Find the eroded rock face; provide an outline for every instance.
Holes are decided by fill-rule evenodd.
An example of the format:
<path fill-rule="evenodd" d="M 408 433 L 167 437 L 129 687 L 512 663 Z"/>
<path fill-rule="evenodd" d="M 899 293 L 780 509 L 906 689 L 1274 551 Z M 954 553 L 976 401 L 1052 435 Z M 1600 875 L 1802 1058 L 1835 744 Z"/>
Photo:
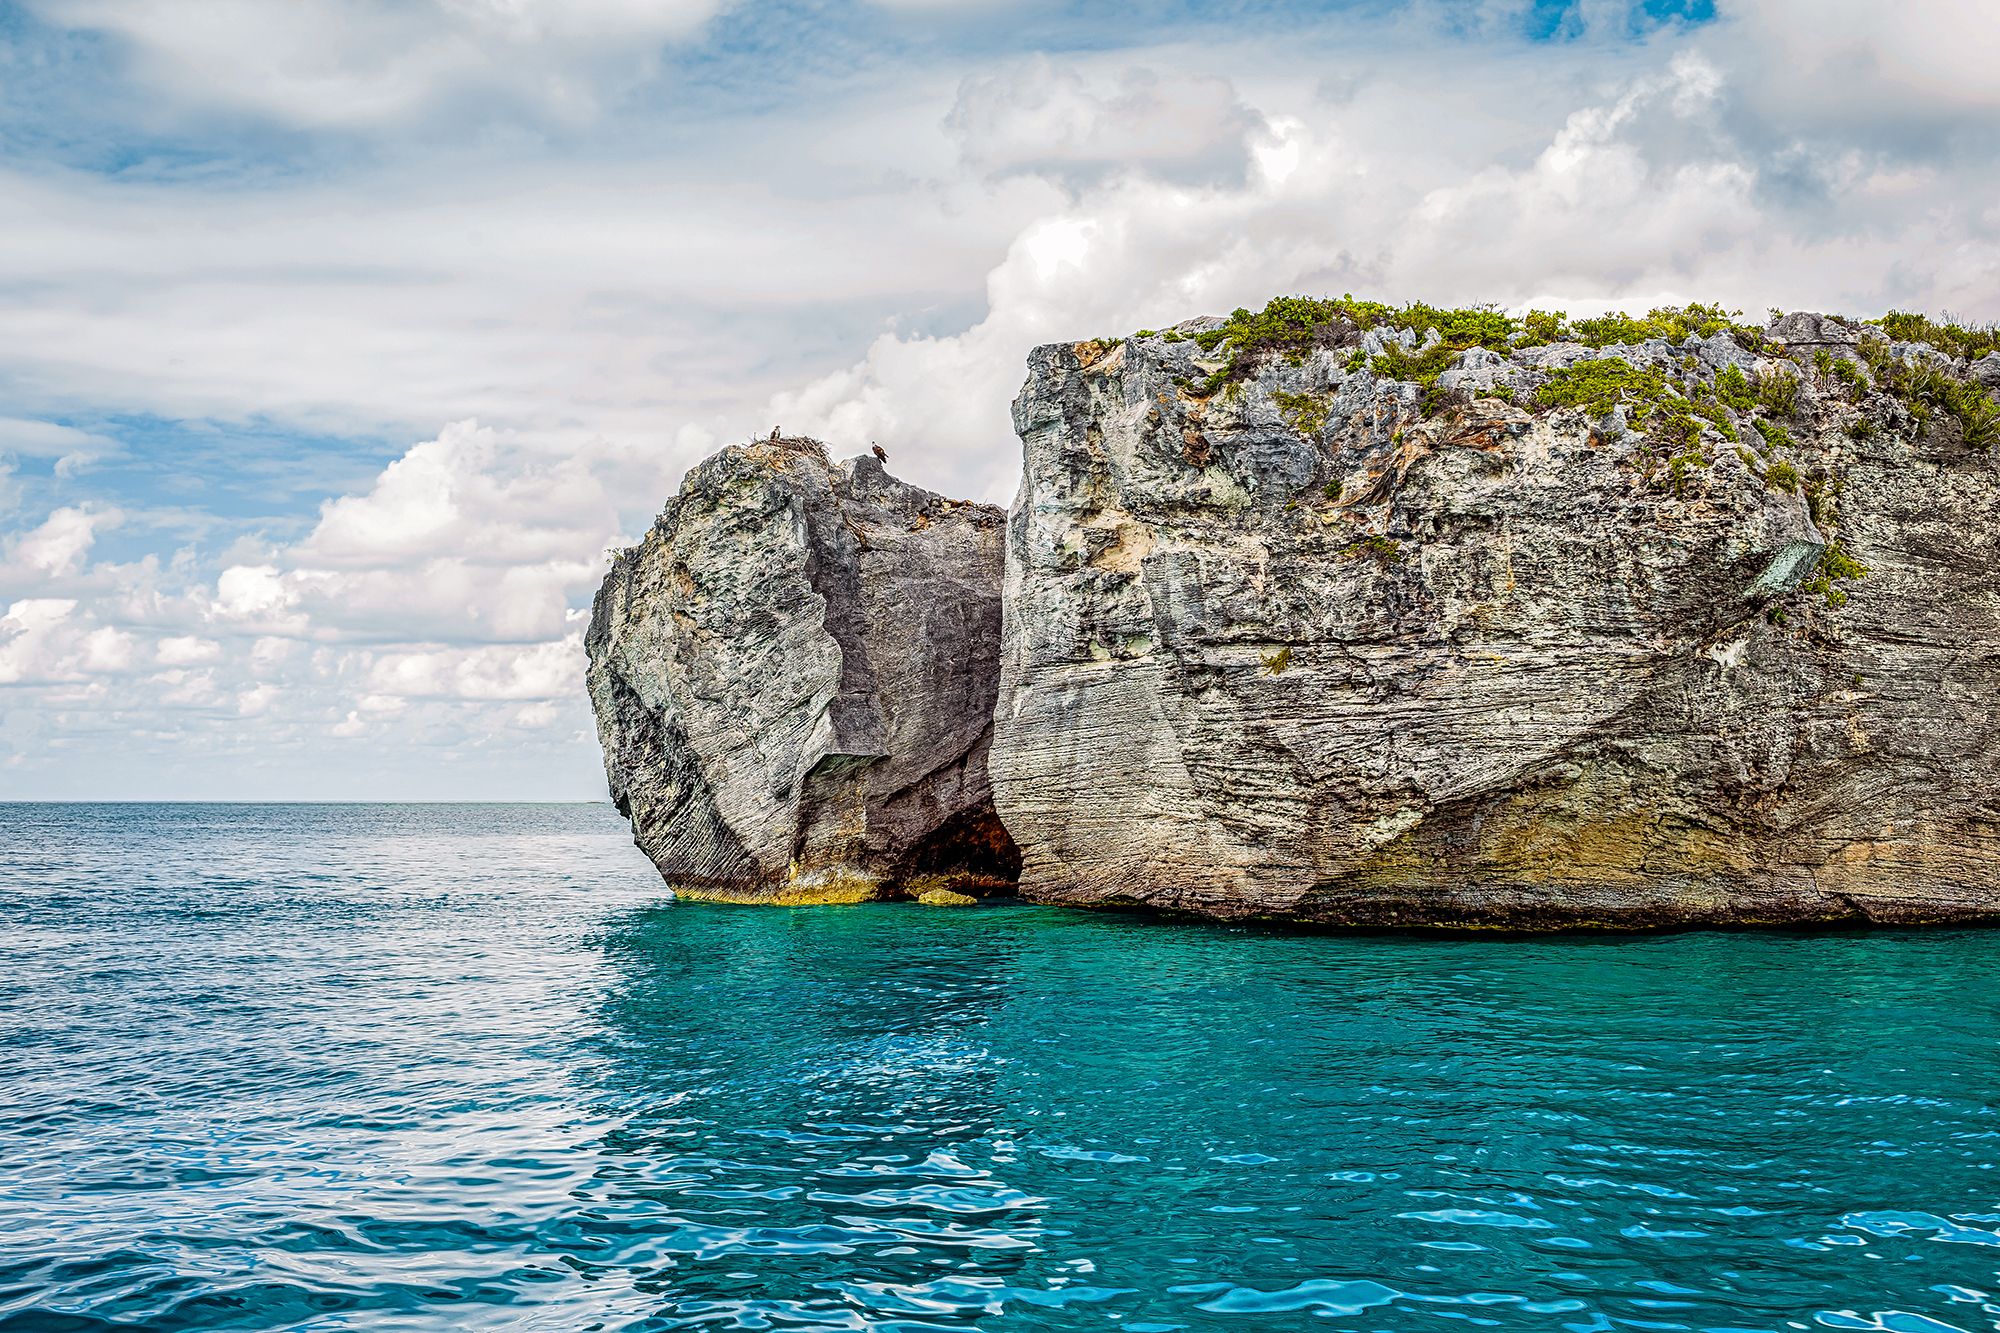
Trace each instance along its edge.
<path fill-rule="evenodd" d="M 994 813 L 986 768 L 996 685 L 1004 515 L 993 507 L 952 501 L 892 478 L 872 456 L 833 466 L 815 441 L 789 438 L 729 448 L 693 469 L 641 544 L 619 553 L 597 597 L 587 641 L 590 689 L 613 799 L 632 822 L 637 842 L 679 894 L 745 901 L 818 902 L 918 895 L 936 889 L 980 893 L 1012 883 L 1019 857 Z"/>
<path fill-rule="evenodd" d="M 2000 473 L 1989 450 L 1947 411 L 1927 409 L 1904 371 L 1923 364 L 1975 386 L 1991 372 L 1817 316 L 1790 316 L 1754 339 L 1727 334 L 1598 350 L 1571 344 L 1458 354 L 1430 391 L 1373 369 L 1384 353 L 1421 354 L 1416 334 L 1324 328 L 1298 363 L 1266 357 L 1225 388 L 1202 384 L 1220 365 L 1189 338 L 1217 320 L 1126 341 L 1041 347 L 1015 406 L 1026 472 L 1010 522 L 1002 674 L 991 767 L 998 810 L 1025 854 L 1021 891 L 1035 900 L 1336 924 L 1547 927 L 1983 919 L 2000 915 Z M 1675 431 L 1628 400 L 1608 411 L 1535 402 L 1577 364 L 1613 356 L 1660 370 L 1711 419 Z M 1743 406 L 1737 373 L 1752 386 L 1798 377 L 1795 406 Z"/>

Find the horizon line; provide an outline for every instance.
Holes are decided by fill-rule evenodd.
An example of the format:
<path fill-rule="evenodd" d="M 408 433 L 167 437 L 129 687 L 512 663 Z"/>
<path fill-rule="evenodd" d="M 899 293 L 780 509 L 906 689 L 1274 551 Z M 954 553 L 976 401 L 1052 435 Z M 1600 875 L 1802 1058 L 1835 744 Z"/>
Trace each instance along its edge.
<path fill-rule="evenodd" d="M 397 799 L 341 798 L 254 799 L 232 798 L 0 798 L 0 806 L 55 805 L 430 805 L 613 805 L 608 798 L 589 799 L 501 798 L 443 798 Z"/>

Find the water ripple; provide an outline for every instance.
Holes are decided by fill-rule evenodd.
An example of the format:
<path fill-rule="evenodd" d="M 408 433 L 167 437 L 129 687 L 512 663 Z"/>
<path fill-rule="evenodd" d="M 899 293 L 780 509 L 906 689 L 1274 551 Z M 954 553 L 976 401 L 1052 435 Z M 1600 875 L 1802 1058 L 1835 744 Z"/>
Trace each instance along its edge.
<path fill-rule="evenodd" d="M 0 1333 L 132 1330 L 848 1330 L 893 1333 L 1115 1328 L 1134 1333 L 1329 1328 L 1968 1333 L 2000 1327 L 1994 1250 L 2000 1247 L 2000 1001 L 1987 981 L 1991 935 L 1968 933 L 1529 941 L 1306 938 L 1025 909 L 741 911 L 671 903 L 603 807 L 175 807 L 0 807 Z"/>

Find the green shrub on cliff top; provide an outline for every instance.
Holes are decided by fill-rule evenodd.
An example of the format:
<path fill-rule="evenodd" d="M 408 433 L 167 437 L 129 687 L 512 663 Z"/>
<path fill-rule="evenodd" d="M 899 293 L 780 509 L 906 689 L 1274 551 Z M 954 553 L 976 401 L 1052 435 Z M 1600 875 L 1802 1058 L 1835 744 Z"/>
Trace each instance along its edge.
<path fill-rule="evenodd" d="M 1731 364 L 1718 374 L 1715 381 L 1715 393 L 1718 400 L 1728 407 L 1740 411 L 1748 411 L 1756 406 L 1756 396 L 1749 379 L 1738 366 Z"/>
<path fill-rule="evenodd" d="M 1409 352 L 1393 345 L 1368 362 L 1369 369 L 1388 378 L 1417 383 L 1428 392 L 1435 389 L 1437 380 L 1464 349 L 1441 342 L 1423 351 Z"/>
<path fill-rule="evenodd" d="M 1398 312 L 1384 303 L 1355 300 L 1351 295 L 1336 299 L 1295 296 L 1273 298 L 1260 312 L 1238 307 L 1220 327 L 1194 335 L 1194 340 L 1204 352 L 1226 351 L 1224 363 L 1209 375 L 1201 391 L 1211 394 L 1252 374 L 1268 357 L 1281 356 L 1295 364 L 1318 347 L 1337 345 L 1361 332 L 1389 323 Z"/>
<path fill-rule="evenodd" d="M 1323 431 L 1328 419 L 1331 403 L 1326 397 L 1314 394 L 1279 391 L 1273 395 L 1275 402 L 1295 431 L 1307 437 L 1316 437 Z"/>
<path fill-rule="evenodd" d="M 1444 343 L 1460 350 L 1479 345 L 1494 350 L 1505 350 L 1521 328 L 1521 322 L 1490 306 L 1449 309 L 1435 307 L 1422 303 L 1413 303 L 1391 313 L 1388 320 L 1394 327 L 1413 330 L 1422 335 L 1435 331 Z"/>
<path fill-rule="evenodd" d="M 1392 347 L 1371 359 L 1357 349 L 1345 361 L 1349 371 L 1366 365 L 1379 374 L 1418 383 L 1434 398 L 1436 379 L 1459 352 L 1477 346 L 1499 351 L 1570 341 L 1596 348 L 1661 339 L 1674 343 L 1730 331 L 1745 346 L 1769 351 L 1760 329 L 1736 321 L 1741 312 L 1703 303 L 1651 309 L 1643 317 L 1617 312 L 1574 320 L 1554 311 L 1531 310 L 1517 318 L 1489 305 L 1452 308 L 1414 302 L 1401 306 L 1344 296 L 1337 298 L 1290 296 L 1274 298 L 1259 312 L 1238 307 L 1220 327 L 1191 335 L 1165 334 L 1169 341 L 1194 341 L 1206 354 L 1222 353 L 1222 362 L 1199 389 L 1208 395 L 1251 376 L 1269 359 L 1280 356 L 1296 365 L 1317 348 L 1353 344 L 1360 334 L 1375 329 L 1408 330 L 1436 344 L 1418 352 Z M 1955 356 L 1975 358 L 2000 349 L 2000 327 L 1970 328 L 1905 312 L 1894 312 L 1875 322 L 1892 338 L 1923 343 Z M 1715 399 L 1723 406 L 1741 412 L 1760 406 L 1778 416 L 1797 410 L 1799 380 L 1785 371 L 1753 383 L 1733 365 L 1716 376 Z M 1988 438 L 1987 414 L 1970 398 L 1940 390 L 1915 397 L 1926 413 L 1933 405 L 1952 412 L 1966 425 L 1968 437 Z M 1858 391 L 1866 387 L 1864 375 L 1844 360 L 1833 361 L 1832 376 Z M 1877 372 L 1889 357 L 1886 346 L 1864 342 L 1858 350 Z M 1733 435 L 1723 414 L 1705 406 L 1698 413 Z M 2000 419 L 1989 427 L 2000 441 Z"/>
<path fill-rule="evenodd" d="M 1534 397 L 1536 407 L 1579 407 L 1595 417 L 1605 416 L 1622 404 L 1627 408 L 1627 419 L 1678 452 L 1673 459 L 1677 494 L 1691 459 L 1705 461 L 1701 454 L 1702 419 L 1711 417 L 1713 409 L 1683 396 L 1659 366 L 1635 367 L 1620 357 L 1590 359 L 1553 372 Z"/>
<path fill-rule="evenodd" d="M 1591 359 L 1551 372 L 1547 382 L 1534 394 L 1537 407 L 1580 407 L 1596 418 L 1607 415 L 1622 402 L 1629 407 L 1628 415 L 1635 424 L 1644 420 L 1667 395 L 1666 375 L 1656 366 L 1637 368 L 1620 357 Z"/>
<path fill-rule="evenodd" d="M 1445 309 L 1418 302 L 1399 308 L 1378 302 L 1360 301 L 1349 295 L 1338 298 L 1276 297 L 1257 313 L 1238 307 L 1221 327 L 1194 335 L 1194 341 L 1206 352 L 1227 351 L 1225 363 L 1210 375 L 1203 391 L 1210 393 L 1249 375 L 1266 359 L 1277 354 L 1296 364 L 1317 347 L 1332 346 L 1376 327 L 1412 330 L 1425 335 L 1435 330 L 1447 350 L 1436 370 L 1440 372 L 1451 354 L 1470 346 L 1505 348 L 1518 327 L 1517 322 L 1491 307 Z"/>
<path fill-rule="evenodd" d="M 1741 311 L 1729 311 L 1720 306 L 1695 303 L 1682 307 L 1655 308 L 1642 318 L 1619 312 L 1569 322 L 1565 336 L 1550 341 L 1574 341 L 1598 348 L 1618 344 L 1634 344 L 1655 338 L 1676 342 L 1691 336 L 1705 338 L 1717 333 L 1737 330 L 1754 331 L 1748 325 L 1737 325 L 1732 318 Z"/>
<path fill-rule="evenodd" d="M 1567 317 L 1560 313 L 1532 309 L 1521 319 L 1521 336 L 1516 346 L 1536 346 L 1561 341 L 1567 327 Z"/>
<path fill-rule="evenodd" d="M 1761 373 L 1755 380 L 1756 401 L 1767 410 L 1776 415 L 1787 416 L 1795 413 L 1799 400 L 1800 380 L 1798 376 L 1788 371 L 1780 370 L 1767 375 Z"/>
<path fill-rule="evenodd" d="M 1438 345 L 1421 353 L 1392 349 L 1376 359 L 1375 371 L 1430 386 L 1456 353 L 1475 346 L 1496 350 L 1570 340 L 1594 347 L 1661 337 L 1673 341 L 1729 329 L 1748 329 L 1731 323 L 1731 313 L 1716 304 L 1654 309 L 1642 318 L 1617 313 L 1572 322 L 1559 313 L 1535 310 L 1516 318 L 1490 305 L 1449 308 L 1416 301 L 1400 307 L 1356 299 L 1350 294 L 1339 298 L 1275 297 L 1259 312 L 1239 307 L 1217 328 L 1191 336 L 1204 353 L 1225 352 L 1224 364 L 1209 376 L 1202 392 L 1212 393 L 1251 374 L 1269 357 L 1282 356 L 1296 364 L 1316 348 L 1337 345 L 1373 328 L 1408 330 L 1428 339 L 1434 332 Z M 1358 353 L 1348 368 L 1358 368 Z"/>
<path fill-rule="evenodd" d="M 1753 421 L 1753 425 L 1771 450 L 1792 448 L 1793 441 L 1789 431 L 1781 425 L 1760 418 Z"/>
<path fill-rule="evenodd" d="M 1927 421 L 1932 409 L 1945 411 L 1959 422 L 1967 446 L 1984 450 L 2000 444 L 2000 409 L 1982 386 L 1946 374 L 1929 364 L 1892 361 L 1886 363 L 1881 378 L 1882 386 L 1908 406 L 1920 423 Z"/>
<path fill-rule="evenodd" d="M 1297 361 L 1317 346 L 1331 344 L 1346 327 L 1365 330 L 1385 321 L 1393 309 L 1383 303 L 1360 301 L 1348 296 L 1337 299 L 1291 296 L 1274 298 L 1259 312 L 1238 307 L 1220 327 L 1192 335 L 1203 351 L 1212 352 L 1227 346 L 1232 362 L 1244 362 L 1275 352 Z"/>
<path fill-rule="evenodd" d="M 1950 322 L 1936 322 L 1920 314 L 1905 312 L 1891 312 L 1875 322 L 1893 339 L 1924 344 L 1956 357 L 1976 359 L 2000 350 L 2000 326 L 1966 327 Z"/>

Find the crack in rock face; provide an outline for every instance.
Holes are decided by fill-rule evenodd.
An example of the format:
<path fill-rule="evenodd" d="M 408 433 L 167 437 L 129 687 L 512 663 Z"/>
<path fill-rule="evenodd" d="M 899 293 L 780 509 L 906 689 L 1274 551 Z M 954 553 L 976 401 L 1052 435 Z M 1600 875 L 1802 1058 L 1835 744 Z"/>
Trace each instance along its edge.
<path fill-rule="evenodd" d="M 1011 889 L 1020 858 L 993 808 L 986 764 L 997 678 L 1004 514 L 994 507 L 953 501 L 891 478 L 874 456 L 833 465 L 816 441 L 776 438 L 726 450 L 695 467 L 642 542 L 617 555 L 595 603 L 587 640 L 588 680 L 613 799 L 632 822 L 637 841 L 678 894 L 747 902 L 826 903 Z"/>
<path fill-rule="evenodd" d="M 1012 512 L 949 500 L 890 478 L 873 457 L 833 465 L 814 441 L 777 439 L 729 449 L 697 466 L 641 544 L 618 554 L 594 606 L 588 675 L 613 796 L 670 885 L 689 895 L 778 903 L 910 898 L 938 904 L 1000 890 L 1040 902 L 1330 926 L 1513 930 L 2000 920 L 2000 408 L 1992 338 L 1899 315 L 1876 327 L 1799 313 L 1753 330 L 1708 307 L 1589 321 L 1292 299 L 1131 338 L 1039 347 L 1014 408 L 1025 472 Z"/>

